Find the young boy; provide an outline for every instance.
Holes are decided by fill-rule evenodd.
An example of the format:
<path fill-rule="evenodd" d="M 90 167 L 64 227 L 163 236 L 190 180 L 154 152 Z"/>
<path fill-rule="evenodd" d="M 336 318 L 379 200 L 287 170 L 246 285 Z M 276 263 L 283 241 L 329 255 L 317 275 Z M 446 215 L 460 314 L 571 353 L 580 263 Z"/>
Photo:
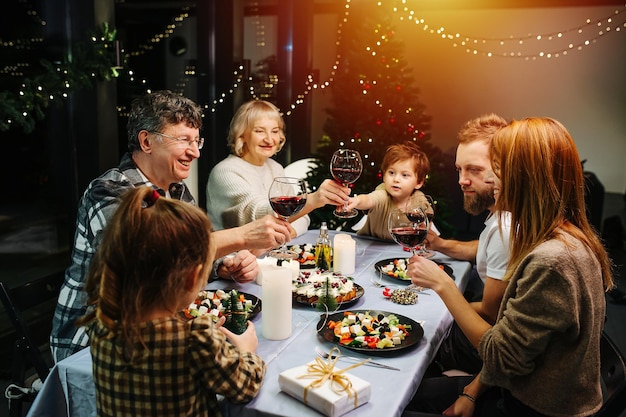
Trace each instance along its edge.
<path fill-rule="evenodd" d="M 383 183 L 370 193 L 351 197 L 348 204 L 348 210 L 354 208 L 362 210 L 368 210 L 368 215 L 365 225 L 356 233 L 360 235 L 367 235 L 386 240 L 392 240 L 388 227 L 388 219 L 390 211 L 397 208 L 403 209 L 414 194 L 424 195 L 419 190 L 423 185 L 430 168 L 430 164 L 426 154 L 413 142 L 408 142 L 401 144 L 395 144 L 388 147 L 380 168 L 383 175 Z"/>

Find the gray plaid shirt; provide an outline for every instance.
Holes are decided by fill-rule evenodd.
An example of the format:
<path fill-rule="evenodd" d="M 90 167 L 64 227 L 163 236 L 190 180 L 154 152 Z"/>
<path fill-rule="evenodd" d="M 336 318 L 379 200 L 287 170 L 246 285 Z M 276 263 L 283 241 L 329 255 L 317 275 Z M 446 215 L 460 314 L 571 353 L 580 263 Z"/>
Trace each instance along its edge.
<path fill-rule="evenodd" d="M 80 350 L 88 345 L 88 337 L 84 328 L 75 326 L 75 321 L 86 313 L 87 294 L 84 290 L 85 282 L 91 260 L 99 244 L 103 228 L 118 206 L 118 199 L 127 189 L 143 186 L 147 186 L 156 189 L 163 197 L 167 193 L 148 181 L 133 162 L 130 154 L 126 153 L 122 158 L 118 167 L 111 169 L 91 182 L 81 198 L 78 209 L 71 265 L 66 270 L 64 283 L 61 289 L 54 315 L 50 343 L 54 359 L 57 362 Z M 195 200 L 183 182 L 172 184 L 169 189 L 170 196 L 195 205 Z"/>

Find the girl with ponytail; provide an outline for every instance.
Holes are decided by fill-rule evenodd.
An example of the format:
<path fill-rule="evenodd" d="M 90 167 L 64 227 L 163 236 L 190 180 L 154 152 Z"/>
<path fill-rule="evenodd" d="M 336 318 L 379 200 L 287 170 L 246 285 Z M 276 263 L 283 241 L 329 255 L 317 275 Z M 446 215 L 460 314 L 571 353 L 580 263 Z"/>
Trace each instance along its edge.
<path fill-rule="evenodd" d="M 233 402 L 249 402 L 259 391 L 265 371 L 264 361 L 255 353 L 258 342 L 253 323 L 249 322 L 247 330 L 241 335 L 235 335 L 223 327 L 223 320 L 215 324 L 208 315 L 189 320 L 183 319 L 179 312 L 189 305 L 207 283 L 215 251 L 211 236 L 211 224 L 205 213 L 195 206 L 173 199 L 160 198 L 160 194 L 150 187 L 133 188 L 122 196 L 119 207 L 105 229 L 88 275 L 89 313 L 78 322 L 86 326 L 90 341 L 99 416 L 151 415 L 157 412 L 162 416 L 220 416 L 216 393 Z"/>

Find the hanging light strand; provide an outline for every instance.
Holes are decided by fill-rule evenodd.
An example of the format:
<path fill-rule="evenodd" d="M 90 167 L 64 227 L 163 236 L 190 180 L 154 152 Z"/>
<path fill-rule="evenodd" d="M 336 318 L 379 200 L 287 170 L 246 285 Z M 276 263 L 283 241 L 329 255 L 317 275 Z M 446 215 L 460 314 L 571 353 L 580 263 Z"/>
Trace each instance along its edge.
<path fill-rule="evenodd" d="M 446 30 L 444 27 L 435 27 L 430 25 L 422 18 L 417 18 L 415 11 L 406 5 L 408 0 L 402 0 L 403 7 L 392 7 L 394 13 L 397 13 L 399 20 L 412 22 L 425 32 L 451 42 L 453 47 L 464 48 L 468 54 L 489 57 L 522 58 L 526 60 L 535 60 L 539 58 L 556 58 L 568 55 L 569 51 L 580 51 L 587 47 L 595 44 L 602 36 L 626 30 L 626 5 L 621 9 L 614 10 L 611 15 L 600 19 L 586 18 L 583 24 L 563 29 L 537 34 L 527 34 L 522 36 L 490 37 L 472 36 Z M 562 41 L 563 45 L 559 48 L 554 44 L 557 40 Z M 379 1 L 377 5 L 382 6 L 383 1 Z M 534 51 L 528 51 L 531 47 Z"/>
<path fill-rule="evenodd" d="M 344 25 L 348 23 L 350 15 L 351 0 L 345 0 L 343 16 L 339 20 L 337 31 L 337 38 L 336 42 L 337 52 L 334 64 L 331 68 L 328 78 L 323 82 L 317 83 L 313 74 L 308 74 L 305 81 L 305 87 L 303 91 L 297 95 L 295 101 L 290 106 L 289 110 L 285 113 L 289 116 L 297 106 L 303 104 L 305 99 L 313 90 L 329 88 L 335 80 L 335 76 L 340 67 L 342 57 L 339 51 L 341 50 L 342 36 Z"/>
<path fill-rule="evenodd" d="M 146 41 L 138 46 L 137 50 L 128 52 L 128 56 L 141 56 L 153 50 L 156 44 L 158 44 L 171 36 L 176 28 L 181 26 L 186 19 L 190 16 L 189 12 L 190 8 L 185 6 L 180 13 L 172 19 L 170 23 L 160 32 L 153 35 Z"/>

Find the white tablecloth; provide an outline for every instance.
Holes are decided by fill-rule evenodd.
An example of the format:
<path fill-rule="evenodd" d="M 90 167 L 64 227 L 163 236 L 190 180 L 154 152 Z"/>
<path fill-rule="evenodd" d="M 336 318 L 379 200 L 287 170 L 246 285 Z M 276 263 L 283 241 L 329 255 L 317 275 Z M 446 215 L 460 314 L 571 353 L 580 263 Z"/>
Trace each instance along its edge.
<path fill-rule="evenodd" d="M 403 370 L 396 371 L 363 366 L 353 369 L 349 372 L 372 383 L 372 395 L 369 402 L 345 416 L 400 416 L 402 411 L 416 390 L 443 337 L 452 323 L 452 318 L 440 298 L 430 290 L 421 293 L 416 305 L 401 305 L 393 303 L 382 296 L 382 289 L 373 285 L 371 281 L 379 278 L 374 267 L 375 262 L 385 259 L 409 256 L 398 245 L 371 239 L 359 238 L 353 235 L 357 241 L 356 271 L 352 276 L 365 290 L 364 296 L 351 306 L 350 310 L 381 310 L 396 313 L 424 323 L 424 337 L 414 348 L 398 351 L 394 355 L 372 356 L 374 360 Z M 328 351 L 333 345 L 317 337 L 316 326 L 321 314 L 310 306 L 293 304 L 292 335 L 286 340 L 274 341 L 263 338 L 260 314 L 254 321 L 259 339 L 258 353 L 267 363 L 267 372 L 261 391 L 253 401 L 244 405 L 235 405 L 223 402 L 224 416 L 283 416 L 292 417 L 321 416 L 318 412 L 280 391 L 278 384 L 278 374 L 287 369 L 307 363 L 315 358 L 315 348 L 320 347 Z M 92 378 L 91 357 L 88 348 L 58 363 L 53 369 L 27 415 L 34 417 L 47 416 L 95 416 L 95 390 Z M 468 262 L 456 261 L 437 254 L 435 260 L 445 262 L 451 267 L 458 287 L 464 289 L 470 276 L 471 266 Z M 219 281 L 209 284 L 210 288 L 236 288 L 260 297 L 261 287 L 255 284 L 238 285 L 232 282 Z M 314 243 L 318 232 L 312 230 L 290 243 Z M 385 276 L 382 281 L 392 286 L 404 284 Z M 365 358 L 368 356 L 342 348 L 342 353 Z"/>

